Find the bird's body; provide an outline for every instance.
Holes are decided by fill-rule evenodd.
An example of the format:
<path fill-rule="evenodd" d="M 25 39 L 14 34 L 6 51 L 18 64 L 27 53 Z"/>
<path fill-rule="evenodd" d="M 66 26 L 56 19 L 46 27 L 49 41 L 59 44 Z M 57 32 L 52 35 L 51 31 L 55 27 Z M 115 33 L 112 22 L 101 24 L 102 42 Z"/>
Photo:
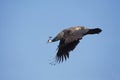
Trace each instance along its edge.
<path fill-rule="evenodd" d="M 60 40 L 58 47 L 58 50 L 56 56 L 56 61 L 58 62 L 62 62 L 68 58 L 69 58 L 69 52 L 75 49 L 75 48 L 80 41 L 83 37 L 84 36 L 88 34 L 99 34 L 102 30 L 99 28 L 90 29 L 83 26 L 78 26 L 74 27 L 71 27 L 63 30 L 59 33 L 58 34 L 56 37 L 51 40 L 50 38 L 48 41 L 49 42 L 54 42 Z"/>

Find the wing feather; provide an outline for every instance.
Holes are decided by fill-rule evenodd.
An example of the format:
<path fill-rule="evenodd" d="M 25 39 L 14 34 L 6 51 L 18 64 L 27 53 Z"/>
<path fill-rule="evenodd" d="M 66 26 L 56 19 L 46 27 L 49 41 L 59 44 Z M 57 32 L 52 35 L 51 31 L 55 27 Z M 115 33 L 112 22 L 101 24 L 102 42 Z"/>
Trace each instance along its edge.
<path fill-rule="evenodd" d="M 69 52 L 73 50 L 74 50 L 74 49 L 77 45 L 79 42 L 79 40 L 76 40 L 70 43 L 66 44 L 65 43 L 64 41 L 66 40 L 60 40 L 59 46 L 58 47 L 58 51 L 56 57 L 56 61 L 59 63 L 65 61 L 63 60 L 67 60 L 68 57 L 69 59 Z"/>

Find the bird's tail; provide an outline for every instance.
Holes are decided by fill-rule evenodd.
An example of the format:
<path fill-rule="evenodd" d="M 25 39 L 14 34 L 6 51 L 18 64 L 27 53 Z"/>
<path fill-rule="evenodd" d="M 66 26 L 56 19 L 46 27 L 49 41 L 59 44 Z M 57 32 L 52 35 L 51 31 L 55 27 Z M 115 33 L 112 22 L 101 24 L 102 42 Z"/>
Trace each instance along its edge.
<path fill-rule="evenodd" d="M 95 28 L 93 29 L 89 29 L 89 31 L 85 34 L 99 34 L 102 30 L 99 28 Z"/>

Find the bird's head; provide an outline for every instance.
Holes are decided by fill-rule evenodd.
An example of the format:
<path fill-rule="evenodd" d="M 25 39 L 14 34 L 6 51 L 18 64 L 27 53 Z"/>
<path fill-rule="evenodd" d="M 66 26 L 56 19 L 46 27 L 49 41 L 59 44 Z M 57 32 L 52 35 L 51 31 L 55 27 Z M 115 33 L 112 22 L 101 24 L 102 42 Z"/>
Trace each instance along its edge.
<path fill-rule="evenodd" d="M 48 43 L 51 43 L 52 42 L 51 37 L 52 39 L 51 35 L 48 40 Z"/>

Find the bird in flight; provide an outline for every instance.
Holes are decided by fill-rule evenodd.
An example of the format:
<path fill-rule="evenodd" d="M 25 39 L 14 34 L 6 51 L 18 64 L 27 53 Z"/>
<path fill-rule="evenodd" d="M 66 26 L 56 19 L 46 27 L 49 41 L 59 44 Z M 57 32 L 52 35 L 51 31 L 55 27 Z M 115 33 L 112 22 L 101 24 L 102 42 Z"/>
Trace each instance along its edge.
<path fill-rule="evenodd" d="M 58 36 L 55 36 L 52 40 L 51 38 L 53 37 L 49 37 L 48 43 L 50 43 L 55 42 L 60 40 L 57 51 L 56 57 L 55 58 L 57 63 L 64 62 L 62 61 L 67 60 L 68 57 L 69 59 L 69 54 L 71 50 L 72 52 L 83 37 L 89 34 L 99 34 L 102 30 L 99 28 L 92 28 L 94 29 L 87 28 L 83 26 L 74 26 L 76 27 L 71 27 L 63 30 L 56 35 Z"/>

